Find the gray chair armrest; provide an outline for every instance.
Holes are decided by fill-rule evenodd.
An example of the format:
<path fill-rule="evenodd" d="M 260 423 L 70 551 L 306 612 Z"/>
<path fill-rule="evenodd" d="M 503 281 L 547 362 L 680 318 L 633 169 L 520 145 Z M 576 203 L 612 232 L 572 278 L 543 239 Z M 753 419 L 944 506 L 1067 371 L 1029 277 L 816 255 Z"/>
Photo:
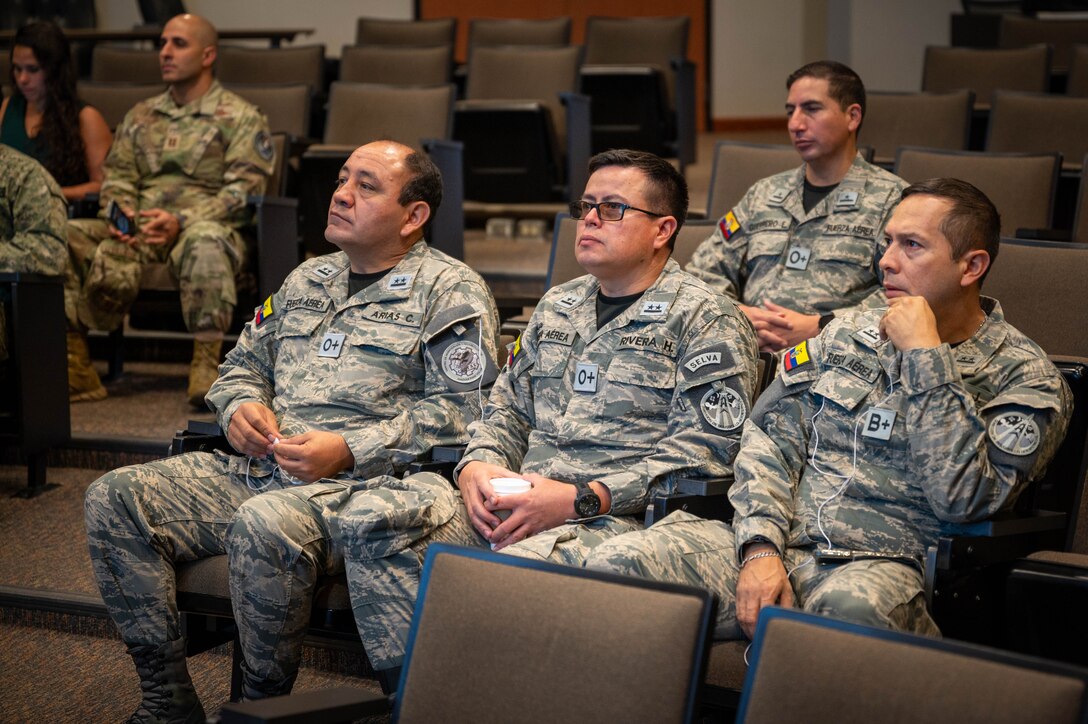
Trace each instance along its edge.
<path fill-rule="evenodd" d="M 659 495 L 652 498 L 646 509 L 644 523 L 648 527 L 673 512 L 682 510 L 706 519 L 731 522 L 734 510 L 727 496 L 729 488 L 733 482 L 731 478 L 683 478 L 678 481 L 676 492 L 671 495 Z"/>
<path fill-rule="evenodd" d="M 231 454 L 235 454 L 224 433 L 217 423 L 194 420 L 189 420 L 186 430 L 177 430 L 171 442 L 170 451 L 170 456 L 191 452 L 210 452 L 216 450 L 220 450 Z"/>

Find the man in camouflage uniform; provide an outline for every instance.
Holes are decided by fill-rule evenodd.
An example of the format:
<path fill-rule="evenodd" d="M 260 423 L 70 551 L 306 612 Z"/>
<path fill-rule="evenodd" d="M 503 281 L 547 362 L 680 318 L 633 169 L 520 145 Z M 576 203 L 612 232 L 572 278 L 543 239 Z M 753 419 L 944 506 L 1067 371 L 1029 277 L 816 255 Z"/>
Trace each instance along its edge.
<path fill-rule="evenodd" d="M 369 660 L 391 686 L 402 662 L 424 554 L 433 540 L 495 549 L 580 566 L 588 551 L 610 537 L 640 528 L 639 518 L 652 494 L 673 490 L 680 476 L 729 476 L 755 381 L 756 339 L 750 325 L 731 302 L 681 270 L 668 256 L 688 206 L 685 179 L 666 161 L 641 151 L 610 151 L 593 157 L 583 200 L 572 204 L 572 214 L 580 219 L 575 250 L 578 261 L 590 274 L 550 290 L 541 300 L 491 393 L 482 421 L 473 423 L 468 448 L 454 475 L 460 494 L 441 476 L 426 473 L 383 484 L 355 496 L 341 511 L 338 519 L 354 613 Z M 533 484 L 529 492 L 496 498 L 490 480 L 500 477 L 524 478 Z M 495 510 L 509 510 L 508 518 L 497 517 Z"/>
<path fill-rule="evenodd" d="M 730 498 L 736 511 L 732 526 L 676 512 L 644 531 L 596 548 L 587 566 L 704 586 L 721 596 L 716 636 L 726 639 L 751 638 L 760 608 L 773 604 L 803 606 L 806 610 L 861 623 L 933 635 L 940 633 L 925 607 L 921 561 L 928 546 L 967 523 L 985 519 L 1011 506 L 1030 480 L 1040 475 L 1065 435 L 1072 399 L 1063 379 L 1038 346 L 1004 321 L 998 301 L 980 296 L 980 284 L 998 250 L 1000 222 L 992 203 L 973 186 L 955 179 L 934 179 L 908 187 L 886 228 L 887 249 L 880 262 L 890 307 L 841 315 L 818 336 L 787 351 L 781 375 L 760 398 L 744 431 Z"/>
<path fill-rule="evenodd" d="M 905 184 L 897 177 L 865 161 L 857 151 L 857 136 L 865 111 L 865 90 L 860 78 L 848 66 L 824 60 L 798 68 L 787 80 L 787 107 L 789 135 L 804 163 L 797 169 L 763 179 L 752 186 L 741 201 L 720 220 L 716 231 L 697 248 L 687 270 L 714 288 L 742 302 L 741 308 L 755 324 L 763 351 L 778 351 L 816 335 L 840 308 L 883 306 L 878 263 L 885 248 L 882 230 Z"/>
<path fill-rule="evenodd" d="M 67 215 L 67 205 L 59 186 L 48 172 L 35 160 L 5 145 L 0 144 L 0 272 L 26 272 L 53 275 L 63 275 L 67 262 L 64 238 Z M 4 364 L 9 356 L 5 314 L 6 290 L 0 290 L 0 365 Z"/>
<path fill-rule="evenodd" d="M 203 17 L 182 14 L 167 22 L 160 38 L 160 62 L 167 92 L 137 104 L 120 124 L 105 165 L 105 178 L 101 192 L 101 220 L 73 220 L 68 237 L 72 262 L 66 289 L 66 311 L 70 327 L 69 344 L 70 397 L 74 401 L 100 399 L 107 395 L 88 359 L 85 337 L 86 329 L 117 329 L 139 290 L 142 264 L 165 261 L 179 284 L 184 322 L 195 337 L 188 392 L 190 403 L 199 407 L 216 374 L 224 332 L 229 328 L 236 300 L 235 277 L 244 264 L 245 246 L 238 230 L 248 222 L 246 195 L 262 193 L 272 168 L 273 150 L 266 120 L 256 107 L 221 87 L 212 74 L 217 51 L 216 31 Z M 138 224 L 132 234 L 122 233 L 106 218 L 111 201 Z"/>
<path fill-rule="evenodd" d="M 144 698 L 135 721 L 203 721 L 203 713 L 189 680 L 175 602 L 174 563 L 230 552 L 233 566 L 231 585 L 245 656 L 246 696 L 257 697 L 265 693 L 249 683 L 275 677 L 282 667 L 296 667 L 316 576 L 343 568 L 325 530 L 338 509 L 369 478 L 398 475 L 435 445 L 464 443 L 469 422 L 480 414 L 481 398 L 496 375 L 497 313 L 483 280 L 462 263 L 426 246 L 422 228 L 441 201 L 441 176 L 429 158 L 397 143 L 377 142 L 358 149 L 345 164 L 331 202 L 326 237 L 344 251 L 305 262 L 288 277 L 282 288 L 261 306 L 222 366 L 207 398 L 237 455 L 194 453 L 113 471 L 89 486 L 85 514 L 92 562 L 104 601 L 140 671 Z M 278 637 L 293 652 L 275 660 L 266 640 Z M 265 613 L 280 605 L 277 621 Z"/>

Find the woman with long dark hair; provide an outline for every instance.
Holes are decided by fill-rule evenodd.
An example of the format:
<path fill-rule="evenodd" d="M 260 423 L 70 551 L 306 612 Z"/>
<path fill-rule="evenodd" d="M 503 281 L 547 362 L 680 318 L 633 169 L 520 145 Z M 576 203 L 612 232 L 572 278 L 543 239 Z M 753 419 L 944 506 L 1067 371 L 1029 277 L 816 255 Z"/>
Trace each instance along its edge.
<path fill-rule="evenodd" d="M 0 141 L 37 159 L 54 177 L 61 186 L 66 198 L 73 201 L 100 189 L 103 177 L 103 163 L 113 140 L 110 130 L 100 111 L 79 102 L 68 42 L 59 28 L 51 22 L 34 22 L 20 28 L 14 37 L 11 52 L 11 68 L 14 91 L 0 106 Z"/>

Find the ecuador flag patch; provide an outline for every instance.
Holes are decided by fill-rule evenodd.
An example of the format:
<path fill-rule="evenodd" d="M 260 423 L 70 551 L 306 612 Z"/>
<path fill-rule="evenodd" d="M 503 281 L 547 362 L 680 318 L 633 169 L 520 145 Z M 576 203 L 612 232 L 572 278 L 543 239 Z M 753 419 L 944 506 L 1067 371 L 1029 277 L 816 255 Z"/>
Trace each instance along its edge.
<path fill-rule="evenodd" d="M 720 219 L 719 226 L 724 239 L 728 240 L 733 235 L 739 231 L 741 227 L 731 209 L 725 216 Z"/>
<path fill-rule="evenodd" d="M 783 357 L 783 366 L 786 371 L 790 371 L 810 362 L 810 358 L 807 349 L 807 340 L 788 350 Z"/>
<path fill-rule="evenodd" d="M 261 325 L 264 320 L 273 315 L 272 296 L 269 296 L 261 306 L 257 307 L 254 319 L 254 325 L 257 326 Z"/>

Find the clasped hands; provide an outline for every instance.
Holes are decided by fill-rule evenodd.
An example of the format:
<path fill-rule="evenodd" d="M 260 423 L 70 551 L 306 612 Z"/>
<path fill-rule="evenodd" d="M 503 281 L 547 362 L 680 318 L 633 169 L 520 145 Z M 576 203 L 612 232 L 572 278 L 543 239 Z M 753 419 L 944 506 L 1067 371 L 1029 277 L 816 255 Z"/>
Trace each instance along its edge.
<path fill-rule="evenodd" d="M 573 485 L 536 474 L 515 472 L 499 466 L 473 460 L 460 471 L 457 482 L 472 525 L 497 550 L 564 523 L 572 515 L 576 490 Z M 503 477 L 523 478 L 532 484 L 531 490 L 525 493 L 495 496 L 490 480 Z M 597 494 L 606 493 L 602 498 L 602 512 L 608 511 L 610 503 L 603 485 L 593 484 Z M 494 510 L 511 510 L 509 517 L 504 521 L 494 514 Z"/>
<path fill-rule="evenodd" d="M 227 439 L 235 450 L 250 457 L 273 457 L 282 471 L 306 483 L 333 476 L 344 470 L 353 468 L 355 463 L 354 457 L 342 436 L 335 433 L 313 430 L 292 436 L 282 436 L 273 411 L 263 404 L 255 402 L 246 402 L 239 406 L 232 416 L 227 431 Z"/>

